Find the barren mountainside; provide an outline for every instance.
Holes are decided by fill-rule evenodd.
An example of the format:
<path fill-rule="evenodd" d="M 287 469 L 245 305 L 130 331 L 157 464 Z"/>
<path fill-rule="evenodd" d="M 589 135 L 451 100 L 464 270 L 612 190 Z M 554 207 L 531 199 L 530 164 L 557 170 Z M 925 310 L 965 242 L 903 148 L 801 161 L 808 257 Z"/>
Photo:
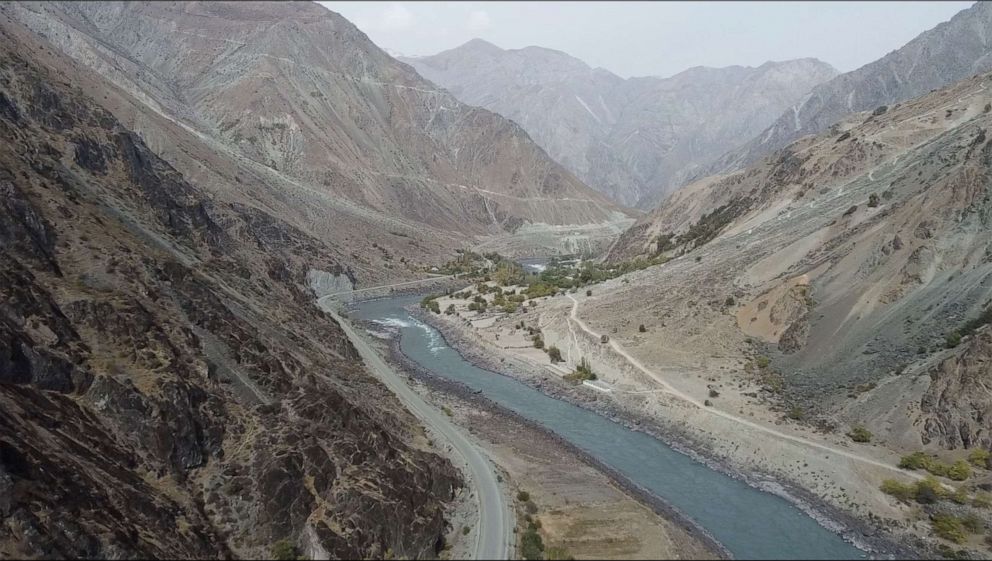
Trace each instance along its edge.
<path fill-rule="evenodd" d="M 624 234 L 609 254 L 613 262 L 640 256 L 670 255 L 676 259 L 633 278 L 596 304 L 602 314 L 639 292 L 636 299 L 652 303 L 633 315 L 621 315 L 625 327 L 659 313 L 665 326 L 650 338 L 657 343 L 719 354 L 751 341 L 783 377 L 785 400 L 830 419 L 864 423 L 894 447 L 989 445 L 988 417 L 972 415 L 990 406 L 976 374 L 987 367 L 987 332 L 967 336 L 963 345 L 947 349 L 946 338 L 986 312 L 992 301 L 992 176 L 992 146 L 988 132 L 992 124 L 992 75 L 984 74 L 908 102 L 852 115 L 820 135 L 803 138 L 745 170 L 703 180 L 680 190 Z"/>
<path fill-rule="evenodd" d="M 402 58 L 424 77 L 444 87 L 465 103 L 482 106 L 521 124 L 548 153 L 592 187 L 623 204 L 648 207 L 680 185 L 698 168 L 766 127 L 785 108 L 794 103 L 813 86 L 836 75 L 836 70 L 819 60 L 808 59 L 766 63 L 758 67 L 693 68 L 668 78 L 648 77 L 624 79 L 558 51 L 538 47 L 504 50 L 477 38 L 457 48 L 430 56 Z"/>
<path fill-rule="evenodd" d="M 527 224 L 564 225 L 603 225 L 626 220 L 625 214 L 553 161 L 515 124 L 489 111 L 465 105 L 383 52 L 347 20 L 314 3 L 22 3 L 5 5 L 3 11 L 112 83 L 129 107 L 118 112 L 136 131 L 148 137 L 181 172 L 198 176 L 213 189 L 239 193 L 248 189 L 264 203 L 319 239 L 336 244 L 352 232 L 336 225 L 343 219 L 385 237 L 376 244 L 399 252 L 410 240 L 440 246 L 414 251 L 427 255 L 483 237 L 506 235 Z M 208 159 L 222 160 L 229 173 L 218 173 Z M 176 136 L 185 136 L 188 150 L 175 150 Z M 391 241 L 388 231 L 396 231 L 408 238 Z M 356 255 L 377 255 L 376 246 Z"/>
<path fill-rule="evenodd" d="M 322 242 L 257 207 L 214 199 L 156 155 L 144 141 L 74 85 L 86 79 L 49 47 L 19 35 L 0 24 L 0 163 L 0 373 L 0 557 L 176 558 L 265 557 L 283 539 L 308 555 L 341 557 L 434 556 L 445 532 L 444 508 L 461 482 L 451 464 L 427 450 L 419 426 L 392 395 L 366 372 L 339 326 L 315 307 L 305 279 L 311 267 L 340 272 L 343 266 Z"/>
<path fill-rule="evenodd" d="M 789 107 L 766 129 L 742 146 L 728 152 L 712 165 L 700 170 L 695 178 L 739 169 L 805 135 L 819 133 L 850 113 L 869 110 L 914 98 L 967 77 L 992 70 L 992 4 L 979 1 L 970 8 L 960 12 L 951 19 L 921 34 L 902 47 L 875 61 L 853 71 L 845 73 L 814 87 Z"/>

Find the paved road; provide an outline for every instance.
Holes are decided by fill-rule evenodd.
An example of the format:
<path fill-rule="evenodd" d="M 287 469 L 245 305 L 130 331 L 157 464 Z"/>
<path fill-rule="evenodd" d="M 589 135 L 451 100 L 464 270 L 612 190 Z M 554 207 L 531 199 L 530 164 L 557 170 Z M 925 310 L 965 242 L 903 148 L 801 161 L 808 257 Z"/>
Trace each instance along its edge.
<path fill-rule="evenodd" d="M 341 318 L 334 309 L 334 302 L 321 298 L 320 304 L 341 326 L 369 368 L 400 400 L 414 415 L 448 441 L 456 452 L 463 458 L 471 474 L 470 485 L 474 486 L 474 493 L 478 503 L 480 516 L 473 534 L 477 538 L 473 552 L 475 559 L 509 559 L 512 540 L 512 515 L 508 505 L 500 490 L 495 471 L 491 463 L 476 445 L 469 440 L 447 417 L 444 413 L 427 403 L 406 384 L 405 379 L 386 363 L 364 338 L 356 333 L 350 322 Z"/>
<path fill-rule="evenodd" d="M 799 436 L 791 435 L 711 407 L 707 407 L 698 400 L 680 391 L 672 386 L 661 376 L 645 367 L 640 361 L 631 355 L 617 343 L 614 338 L 609 338 L 609 345 L 615 352 L 636 368 L 658 382 L 666 393 L 691 404 L 709 413 L 774 436 L 779 438 L 841 456 L 850 459 L 886 469 L 917 480 L 924 479 L 921 475 L 898 467 L 857 454 L 815 442 Z M 579 301 L 570 294 L 566 294 L 573 303 L 569 318 L 581 329 L 596 339 L 600 339 L 601 335 L 589 328 L 578 316 Z"/>

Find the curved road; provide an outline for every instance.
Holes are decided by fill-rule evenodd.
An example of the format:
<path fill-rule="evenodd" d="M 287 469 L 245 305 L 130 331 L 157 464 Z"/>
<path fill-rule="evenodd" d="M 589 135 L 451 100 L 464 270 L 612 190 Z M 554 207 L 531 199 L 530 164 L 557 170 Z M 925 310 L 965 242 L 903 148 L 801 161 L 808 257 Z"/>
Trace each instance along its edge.
<path fill-rule="evenodd" d="M 368 367 L 400 400 L 410 411 L 426 425 L 430 426 L 451 444 L 454 450 L 464 459 L 471 476 L 470 485 L 474 485 L 479 517 L 474 533 L 476 540 L 473 552 L 474 559 L 510 559 L 513 525 L 511 512 L 500 490 L 493 466 L 484 454 L 440 411 L 426 402 L 407 385 L 402 377 L 384 361 L 365 339 L 357 334 L 351 324 L 338 315 L 327 297 L 318 300 L 318 304 L 339 323 Z"/>
<path fill-rule="evenodd" d="M 883 468 L 917 480 L 924 479 L 921 475 L 877 460 L 822 444 L 797 436 L 785 433 L 757 423 L 711 407 L 705 407 L 703 403 L 671 386 L 663 377 L 645 367 L 642 363 L 621 347 L 614 339 L 610 338 L 608 344 L 615 352 L 636 368 L 660 384 L 664 391 L 707 412 L 740 424 L 786 440 L 875 466 Z M 574 321 L 581 329 L 598 340 L 602 336 L 589 328 L 578 316 L 579 301 L 570 294 L 566 294 L 573 303 L 569 317 L 569 321 Z"/>

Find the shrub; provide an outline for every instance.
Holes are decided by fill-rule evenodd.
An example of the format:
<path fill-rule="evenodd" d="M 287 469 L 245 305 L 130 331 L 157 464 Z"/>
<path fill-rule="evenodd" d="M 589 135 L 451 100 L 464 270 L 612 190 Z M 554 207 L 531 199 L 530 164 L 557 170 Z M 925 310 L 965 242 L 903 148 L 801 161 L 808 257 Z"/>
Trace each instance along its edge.
<path fill-rule="evenodd" d="M 464 526 L 462 530 L 462 534 L 464 535 L 468 535 L 469 534 L 471 530 L 469 526 Z"/>
<path fill-rule="evenodd" d="M 592 291 L 591 289 L 587 289 L 586 294 L 587 298 L 589 296 L 592 296 Z"/>
<path fill-rule="evenodd" d="M 728 296 L 725 300 L 724 304 L 726 307 L 730 307 L 735 305 L 735 300 L 733 296 Z"/>
<path fill-rule="evenodd" d="M 299 558 L 299 553 L 295 545 L 285 538 L 276 542 L 272 545 L 270 551 L 272 559 L 279 561 L 291 561 Z"/>
<path fill-rule="evenodd" d="M 938 501 L 944 496 L 945 492 L 942 486 L 937 480 L 932 477 L 928 477 L 923 480 L 916 483 L 915 488 L 914 497 L 916 501 L 921 504 L 932 504 Z"/>
<path fill-rule="evenodd" d="M 448 315 L 453 315 L 456 313 L 456 309 L 454 304 L 449 304 L 449 305 L 445 310 L 445 314 Z"/>
<path fill-rule="evenodd" d="M 560 349 L 553 345 L 548 347 L 546 351 L 552 363 L 562 362 L 563 360 Z"/>
<path fill-rule="evenodd" d="M 870 442 L 872 437 L 872 433 L 862 426 L 854 426 L 846 435 L 851 438 L 854 442 L 865 443 Z"/>
<path fill-rule="evenodd" d="M 845 217 L 853 215 L 857 210 L 858 209 L 857 205 L 852 205 L 848 210 L 844 212 L 843 216 Z"/>
<path fill-rule="evenodd" d="M 925 468 L 928 462 L 928 458 L 925 453 L 918 451 L 901 458 L 898 467 L 905 469 L 916 470 Z"/>
<path fill-rule="evenodd" d="M 959 460 L 952 464 L 947 471 L 947 477 L 955 481 L 965 481 L 971 474 L 971 468 L 967 461 L 963 460 Z"/>
<path fill-rule="evenodd" d="M 574 556 L 567 552 L 567 550 L 562 547 L 548 547 L 545 552 L 545 559 L 549 561 L 564 561 L 575 560 Z"/>
<path fill-rule="evenodd" d="M 640 324 L 638 329 L 640 333 L 645 333 L 647 330 L 644 324 Z"/>
<path fill-rule="evenodd" d="M 544 341 L 540 335 L 536 335 L 532 338 L 533 344 L 533 346 L 538 349 L 543 349 L 544 345 Z"/>
<path fill-rule="evenodd" d="M 977 492 L 972 501 L 972 506 L 983 509 L 987 509 L 992 507 L 992 494 L 985 492 Z"/>
<path fill-rule="evenodd" d="M 968 460 L 974 467 L 985 468 L 990 457 L 989 451 L 982 449 L 975 449 L 968 455 Z"/>
<path fill-rule="evenodd" d="M 956 517 L 948 514 L 938 514 L 933 517 L 932 524 L 935 533 L 940 537 L 949 541 L 960 544 L 966 542 L 966 537 L 962 521 Z"/>
<path fill-rule="evenodd" d="M 957 331 L 953 331 L 946 336 L 945 343 L 946 348 L 951 349 L 956 347 L 960 344 L 962 339 L 962 335 Z"/>
<path fill-rule="evenodd" d="M 915 494 L 915 490 L 913 486 L 904 484 L 894 479 L 885 479 L 879 489 L 885 493 L 907 504 L 911 501 Z"/>
<path fill-rule="evenodd" d="M 770 359 L 764 355 L 756 357 L 755 362 L 758 367 L 762 369 L 767 368 L 770 364 Z"/>
<path fill-rule="evenodd" d="M 878 195 L 874 193 L 871 193 L 868 201 L 867 206 L 873 208 L 878 207 L 880 202 Z"/>
<path fill-rule="evenodd" d="M 709 397 L 714 398 L 719 397 L 720 393 L 716 390 L 714 389 L 710 389 L 709 392 Z"/>
<path fill-rule="evenodd" d="M 518 492 L 517 496 L 517 500 L 522 502 L 526 502 L 530 500 L 530 496 L 528 492 L 522 490 Z"/>
<path fill-rule="evenodd" d="M 540 560 L 544 557 L 543 553 L 545 548 L 541 536 L 537 533 L 536 528 L 528 528 L 521 538 L 521 554 L 525 560 Z"/>
<path fill-rule="evenodd" d="M 981 533 L 984 529 L 985 524 L 980 517 L 972 513 L 964 515 L 961 519 L 961 522 L 966 531 L 973 534 Z"/>
<path fill-rule="evenodd" d="M 799 406 L 793 406 L 787 414 L 787 418 L 798 421 L 802 420 L 805 416 L 805 412 L 803 408 Z"/>

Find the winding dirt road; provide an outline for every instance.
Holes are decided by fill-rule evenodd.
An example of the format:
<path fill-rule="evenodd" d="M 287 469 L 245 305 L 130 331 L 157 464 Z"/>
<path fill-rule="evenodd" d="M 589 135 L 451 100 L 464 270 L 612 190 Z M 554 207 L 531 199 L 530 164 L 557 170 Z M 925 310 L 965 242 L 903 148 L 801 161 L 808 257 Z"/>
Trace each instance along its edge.
<path fill-rule="evenodd" d="M 646 367 L 637 359 L 631 355 L 611 337 L 608 343 L 612 350 L 633 366 L 657 382 L 665 392 L 681 400 L 691 404 L 709 413 L 778 438 L 847 458 L 853 460 L 889 470 L 917 480 L 924 479 L 920 474 L 905 470 L 892 465 L 863 456 L 812 441 L 805 438 L 781 432 L 772 428 L 711 407 L 706 407 L 703 403 L 673 387 L 661 376 Z M 596 339 L 600 339 L 601 335 L 588 327 L 578 316 L 579 301 L 570 294 L 566 295 L 573 303 L 569 317 L 569 321 L 574 323 L 581 329 Z"/>

